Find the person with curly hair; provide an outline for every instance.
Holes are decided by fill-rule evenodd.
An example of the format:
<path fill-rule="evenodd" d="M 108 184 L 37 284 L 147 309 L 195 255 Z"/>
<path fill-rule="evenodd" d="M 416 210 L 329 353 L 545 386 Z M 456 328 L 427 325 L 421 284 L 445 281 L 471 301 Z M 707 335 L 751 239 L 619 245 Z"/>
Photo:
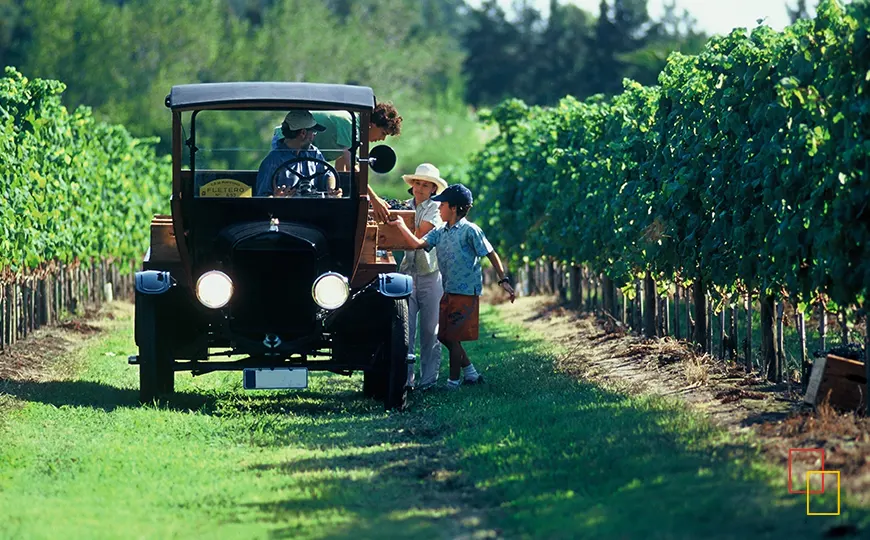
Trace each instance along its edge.
<path fill-rule="evenodd" d="M 334 161 L 336 170 L 342 172 L 349 170 L 351 158 L 349 150 L 353 140 L 353 123 L 351 114 L 347 111 L 311 111 L 318 124 L 324 126 L 325 130 L 317 134 L 317 144 L 326 161 Z M 381 102 L 376 105 L 372 112 L 369 123 L 368 140 L 371 143 L 385 140 L 387 136 L 398 136 L 401 131 L 402 118 L 392 103 Z M 389 216 L 389 204 L 376 194 L 369 184 L 368 191 L 375 219 L 382 222 L 386 222 Z M 281 135 L 280 125 L 275 130 L 272 141 L 272 150 L 277 149 Z M 360 132 L 357 125 L 357 137 Z"/>

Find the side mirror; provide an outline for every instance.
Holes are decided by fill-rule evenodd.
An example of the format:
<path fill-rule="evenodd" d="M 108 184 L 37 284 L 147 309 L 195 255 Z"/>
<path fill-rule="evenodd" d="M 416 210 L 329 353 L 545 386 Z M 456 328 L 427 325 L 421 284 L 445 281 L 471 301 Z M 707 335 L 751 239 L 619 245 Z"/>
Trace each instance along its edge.
<path fill-rule="evenodd" d="M 397 160 L 394 150 L 389 145 L 378 145 L 370 150 L 368 159 L 359 161 L 367 162 L 372 170 L 377 173 L 382 174 L 389 172 L 394 168 Z"/>

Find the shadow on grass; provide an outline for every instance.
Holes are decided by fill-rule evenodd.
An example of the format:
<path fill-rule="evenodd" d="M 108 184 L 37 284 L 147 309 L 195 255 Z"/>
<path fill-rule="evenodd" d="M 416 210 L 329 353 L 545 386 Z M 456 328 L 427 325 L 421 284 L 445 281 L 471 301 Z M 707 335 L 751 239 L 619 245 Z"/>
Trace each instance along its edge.
<path fill-rule="evenodd" d="M 343 384 L 297 394 L 248 395 L 230 391 L 211 394 L 179 393 L 168 402 L 169 408 L 250 420 L 268 417 L 257 444 L 303 448 L 307 456 L 278 463 L 251 463 L 247 471 L 291 476 L 304 494 L 239 505 L 276 524 L 272 537 L 283 538 L 314 534 L 301 529 L 312 524 L 298 516 L 340 513 L 352 516 L 352 524 L 321 524 L 323 537 L 455 537 L 476 529 L 508 537 L 575 538 L 821 538 L 832 527 L 846 523 L 867 527 L 867 511 L 845 508 L 843 517 L 826 519 L 806 517 L 803 497 L 786 494 L 785 472 L 760 469 L 757 449 L 720 438 L 717 432 L 678 405 L 660 399 L 623 396 L 555 373 L 551 355 L 542 353 L 541 340 L 484 338 L 468 346 L 469 356 L 488 378 L 485 385 L 415 396 L 412 411 L 385 415 L 381 406 Z M 88 406 L 110 411 L 119 406 L 137 406 L 138 391 L 83 381 L 34 383 L 0 380 L 0 390 L 25 400 L 61 405 Z M 491 310 L 483 310 L 481 336 L 518 334 L 516 329 L 501 324 Z"/>
<path fill-rule="evenodd" d="M 57 406 L 89 407 L 109 412 L 122 407 L 140 407 L 138 389 L 121 388 L 103 383 L 79 380 L 57 381 L 40 381 L 0 379 L 0 393 L 5 393 L 23 401 L 42 403 Z M 160 404 L 171 409 L 188 412 L 193 411 L 208 411 L 214 409 L 215 397 L 191 392 L 180 392 L 173 395 L 172 399 Z"/>
<path fill-rule="evenodd" d="M 354 511 L 354 526 L 330 529 L 330 537 L 416 536 L 428 521 L 413 512 L 435 512 L 445 501 L 485 517 L 484 525 L 508 537 L 588 538 L 823 538 L 836 527 L 854 524 L 857 536 L 868 526 L 868 513 L 860 509 L 847 509 L 841 517 L 827 521 L 806 517 L 804 497 L 788 495 L 784 484 L 786 472 L 764 468 L 758 450 L 745 443 L 729 440 L 680 404 L 658 398 L 628 397 L 553 373 L 553 361 L 541 352 L 542 342 L 531 339 L 484 339 L 468 347 L 470 358 L 488 375 L 488 384 L 451 393 L 432 393 L 419 398 L 412 412 L 388 417 L 370 415 L 306 426 L 307 441 L 343 451 L 275 464 L 253 464 L 249 469 L 301 476 L 327 471 L 372 471 L 359 480 L 332 477 L 316 479 L 317 498 L 292 498 L 253 505 L 256 510 L 280 522 L 296 512 Z M 402 480 L 427 496 L 390 500 L 377 512 L 355 497 L 380 497 L 379 486 Z M 485 313 L 483 335 L 514 335 L 516 331 L 500 324 L 492 313 Z M 277 529 L 275 537 L 291 537 L 295 529 Z M 382 442 L 407 444 L 359 450 Z"/>
<path fill-rule="evenodd" d="M 177 391 L 168 397 L 158 400 L 158 405 L 173 410 L 223 416 L 231 409 L 237 414 L 243 413 L 260 414 L 283 414 L 292 413 L 297 415 L 324 416 L 347 411 L 349 404 L 361 405 L 353 401 L 363 402 L 370 408 L 375 405 L 374 410 L 383 410 L 382 405 L 362 398 L 361 392 L 341 390 L 333 392 L 306 391 L 302 393 L 261 395 L 249 395 L 239 392 L 224 391 L 203 393 L 187 391 Z M 24 401 L 44 403 L 58 407 L 62 406 L 89 407 L 109 412 L 121 407 L 139 407 L 139 389 L 123 388 L 99 382 L 78 380 L 48 381 L 17 380 L 0 378 L 0 392 Z"/>

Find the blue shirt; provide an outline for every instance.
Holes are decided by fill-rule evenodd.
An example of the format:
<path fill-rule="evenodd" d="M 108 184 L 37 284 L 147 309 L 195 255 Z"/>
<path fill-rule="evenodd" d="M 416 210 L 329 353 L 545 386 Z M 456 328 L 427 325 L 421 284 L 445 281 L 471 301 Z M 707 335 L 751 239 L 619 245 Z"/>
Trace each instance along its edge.
<path fill-rule="evenodd" d="M 281 165 L 288 160 L 302 157 L 323 160 L 323 154 L 313 145 L 306 149 L 290 149 L 285 146 L 280 149 L 273 149 L 264 159 L 259 168 L 254 193 L 256 197 L 273 195 L 272 177 Z M 290 167 L 304 176 L 308 176 L 319 173 L 321 176 L 315 176 L 309 182 L 319 179 L 326 170 L 324 164 L 310 161 L 302 161 L 294 164 Z M 285 169 L 278 176 L 276 181 L 278 185 L 286 184 L 289 188 L 294 186 L 300 178 Z"/>
<path fill-rule="evenodd" d="M 478 295 L 482 294 L 482 275 L 480 259 L 494 250 L 482 231 L 478 226 L 462 218 L 451 227 L 446 224 L 431 231 L 422 238 L 429 245 L 424 249 L 428 250 L 437 247 L 437 256 L 438 266 L 442 275 L 444 292 L 453 294 Z"/>

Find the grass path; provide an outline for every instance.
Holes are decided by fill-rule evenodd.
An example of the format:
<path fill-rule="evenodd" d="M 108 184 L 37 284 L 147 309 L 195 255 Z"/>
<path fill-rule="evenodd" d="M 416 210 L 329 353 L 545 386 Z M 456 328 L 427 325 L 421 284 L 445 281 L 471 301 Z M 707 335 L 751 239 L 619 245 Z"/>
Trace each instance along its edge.
<path fill-rule="evenodd" d="M 553 348 L 514 327 L 505 326 L 490 308 L 483 312 L 482 340 L 469 347 L 469 354 L 490 381 L 486 386 L 415 396 L 411 412 L 387 415 L 379 404 L 361 398 L 359 377 L 313 374 L 309 391 L 298 393 L 244 393 L 239 374 L 177 375 L 177 397 L 166 407 L 137 407 L 138 369 L 126 365 L 126 355 L 134 351 L 129 306 L 102 332 L 40 381 L 0 380 L 0 538 L 447 538 L 464 537 L 617 538 L 818 538 L 839 519 L 870 526 L 866 511 L 845 507 L 842 518 L 807 518 L 803 498 L 786 494 L 782 472 L 763 465 L 750 445 L 728 439 L 679 406 L 656 398 L 626 397 L 553 373 Z"/>

